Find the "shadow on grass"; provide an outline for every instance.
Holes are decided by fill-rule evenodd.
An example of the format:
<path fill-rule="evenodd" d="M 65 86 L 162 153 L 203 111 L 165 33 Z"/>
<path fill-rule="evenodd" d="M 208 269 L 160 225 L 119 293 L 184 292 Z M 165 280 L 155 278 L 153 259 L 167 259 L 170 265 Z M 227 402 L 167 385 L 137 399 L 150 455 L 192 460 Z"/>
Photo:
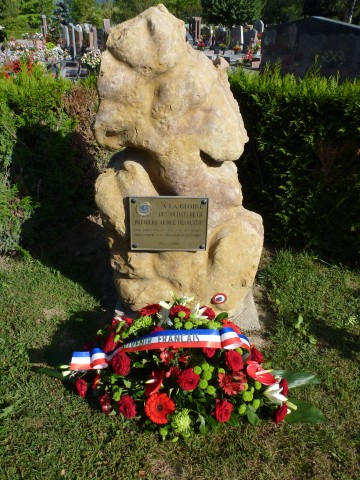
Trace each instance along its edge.
<path fill-rule="evenodd" d="M 319 348 L 323 346 L 338 350 L 344 358 L 358 361 L 360 349 L 360 335 L 351 332 L 342 327 L 342 329 L 333 327 L 325 323 L 325 321 L 317 319 L 312 325 L 311 331 L 317 339 Z"/>

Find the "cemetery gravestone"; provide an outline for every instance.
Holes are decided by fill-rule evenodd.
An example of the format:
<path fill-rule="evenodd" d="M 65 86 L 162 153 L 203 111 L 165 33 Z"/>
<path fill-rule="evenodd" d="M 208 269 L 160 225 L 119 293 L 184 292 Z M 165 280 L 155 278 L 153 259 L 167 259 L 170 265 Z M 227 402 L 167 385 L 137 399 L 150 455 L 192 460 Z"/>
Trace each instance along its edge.
<path fill-rule="evenodd" d="M 100 144 L 114 151 L 126 147 L 114 156 L 109 168 L 96 181 L 96 202 L 99 208 L 109 243 L 116 288 L 125 312 L 136 312 L 145 305 L 169 298 L 171 290 L 177 296 L 193 296 L 200 305 L 211 305 L 216 312 L 226 311 L 235 320 L 244 307 L 255 277 L 263 243 L 262 217 L 242 207 L 242 194 L 234 161 L 239 158 L 248 139 L 238 105 L 231 93 L 226 72 L 227 64 L 221 57 L 212 62 L 201 52 L 193 49 L 185 40 L 184 23 L 171 15 L 163 5 L 150 8 L 135 18 L 111 28 L 106 49 L 103 53 L 98 84 L 100 103 L 94 127 L 96 138 Z M 206 248 L 195 251 L 146 250 L 140 252 L 130 243 L 130 199 L 139 197 L 142 204 L 132 213 L 138 221 L 151 220 L 152 198 L 173 197 L 181 203 L 161 207 L 162 214 L 153 219 L 159 224 L 162 220 L 166 232 L 176 226 L 176 231 L 187 235 L 200 217 L 199 198 L 208 200 L 207 237 Z M 144 223 L 144 232 L 151 231 L 151 226 Z M 185 202 L 185 197 L 195 200 L 189 203 Z"/>
<path fill-rule="evenodd" d="M 257 35 L 257 30 L 251 28 L 247 30 L 246 30 L 244 34 L 244 52 L 246 51 L 247 47 L 252 46 L 256 43 Z"/>

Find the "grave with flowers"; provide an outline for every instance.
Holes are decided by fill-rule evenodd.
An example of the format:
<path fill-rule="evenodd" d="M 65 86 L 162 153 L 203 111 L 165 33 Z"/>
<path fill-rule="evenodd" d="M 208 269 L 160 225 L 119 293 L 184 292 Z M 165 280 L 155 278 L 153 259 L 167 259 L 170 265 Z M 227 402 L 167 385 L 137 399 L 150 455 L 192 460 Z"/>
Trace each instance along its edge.
<path fill-rule="evenodd" d="M 242 329 L 245 300 L 249 297 L 262 250 L 263 230 L 261 217 L 243 208 L 241 190 L 234 161 L 239 158 L 248 139 L 238 105 L 231 93 L 226 74 L 227 65 L 221 57 L 212 62 L 203 53 L 186 45 L 184 24 L 171 15 L 163 5 L 150 8 L 135 18 L 110 29 L 106 50 L 102 55 L 98 85 L 101 100 L 93 130 L 99 143 L 115 151 L 126 147 L 114 156 L 107 170 L 99 176 L 96 185 L 96 199 L 108 240 L 119 304 L 111 323 L 99 331 L 92 344 L 83 351 L 75 352 L 69 366 L 64 366 L 58 377 L 74 383 L 81 397 L 95 395 L 104 414 L 141 422 L 146 430 L 158 430 L 160 437 L 175 440 L 187 438 L 195 432 L 206 433 L 229 424 L 238 426 L 245 420 L 255 425 L 262 419 L 315 422 L 324 420 L 322 413 L 315 407 L 301 403 L 289 394 L 292 388 L 319 382 L 315 375 L 275 369 L 252 344 Z M 172 49 L 168 49 L 168 38 L 172 38 Z M 152 31 L 157 31 L 157 37 L 150 37 Z M 149 55 L 142 55 L 146 46 Z"/>

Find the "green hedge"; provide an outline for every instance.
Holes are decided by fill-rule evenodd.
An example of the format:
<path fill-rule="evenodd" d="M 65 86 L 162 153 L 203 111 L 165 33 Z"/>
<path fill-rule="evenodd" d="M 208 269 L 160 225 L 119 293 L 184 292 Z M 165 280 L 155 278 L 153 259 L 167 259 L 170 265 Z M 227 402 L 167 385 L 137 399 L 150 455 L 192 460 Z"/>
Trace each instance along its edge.
<path fill-rule="evenodd" d="M 278 68 L 272 69 L 266 67 L 262 74 L 249 73 L 240 68 L 230 75 L 231 88 L 239 104 L 250 139 L 238 164 L 240 181 L 244 192 L 245 205 L 263 215 L 267 237 L 278 245 L 312 249 L 320 254 L 342 261 L 359 262 L 360 239 L 360 80 L 340 84 L 336 78 L 325 78 L 314 68 L 301 80 L 291 75 L 281 76 Z"/>
<path fill-rule="evenodd" d="M 0 253 L 5 253 L 18 248 L 20 244 L 27 249 L 45 248 L 66 229 L 80 221 L 93 210 L 93 181 L 86 181 L 90 175 L 93 180 L 94 160 L 83 146 L 81 135 L 77 131 L 78 118 L 66 112 L 64 106 L 64 99 L 76 88 L 70 81 L 49 75 L 43 65 L 35 64 L 30 69 L 23 63 L 20 73 L 7 78 L 0 76 L 0 247 Z"/>

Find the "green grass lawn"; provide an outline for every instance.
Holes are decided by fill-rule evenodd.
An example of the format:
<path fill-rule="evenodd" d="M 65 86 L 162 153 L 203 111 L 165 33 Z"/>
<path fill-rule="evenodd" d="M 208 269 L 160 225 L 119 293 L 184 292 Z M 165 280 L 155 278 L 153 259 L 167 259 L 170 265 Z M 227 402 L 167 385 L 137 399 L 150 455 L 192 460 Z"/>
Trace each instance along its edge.
<path fill-rule="evenodd" d="M 283 251 L 271 256 L 259 271 L 258 282 L 267 319 L 260 334 L 264 343 L 262 351 L 276 367 L 315 373 L 323 383 L 295 391 L 295 397 L 313 404 L 322 409 L 327 419 L 327 423 L 298 425 L 263 423 L 256 427 L 244 423 L 242 428 L 227 427 L 220 433 L 194 436 L 186 443 L 161 442 L 157 436 L 143 434 L 141 425 L 122 423 L 119 417 L 106 417 L 96 406 L 82 399 L 58 380 L 36 373 L 36 366 L 69 363 L 72 351 L 81 348 L 110 316 L 104 305 L 93 274 L 86 270 L 86 264 L 72 262 L 71 268 L 51 267 L 37 260 L 0 259 L 0 308 L 1 336 L 0 429 L 1 435 L 0 478 L 12 480 L 99 479 L 103 480 L 138 479 L 218 480 L 257 479 L 355 479 L 360 477 L 357 456 L 359 419 L 358 406 L 359 385 L 358 364 L 360 294 L 360 274 L 340 267 L 330 266 L 308 255 Z M 68 275 L 71 269 L 77 275 Z"/>

